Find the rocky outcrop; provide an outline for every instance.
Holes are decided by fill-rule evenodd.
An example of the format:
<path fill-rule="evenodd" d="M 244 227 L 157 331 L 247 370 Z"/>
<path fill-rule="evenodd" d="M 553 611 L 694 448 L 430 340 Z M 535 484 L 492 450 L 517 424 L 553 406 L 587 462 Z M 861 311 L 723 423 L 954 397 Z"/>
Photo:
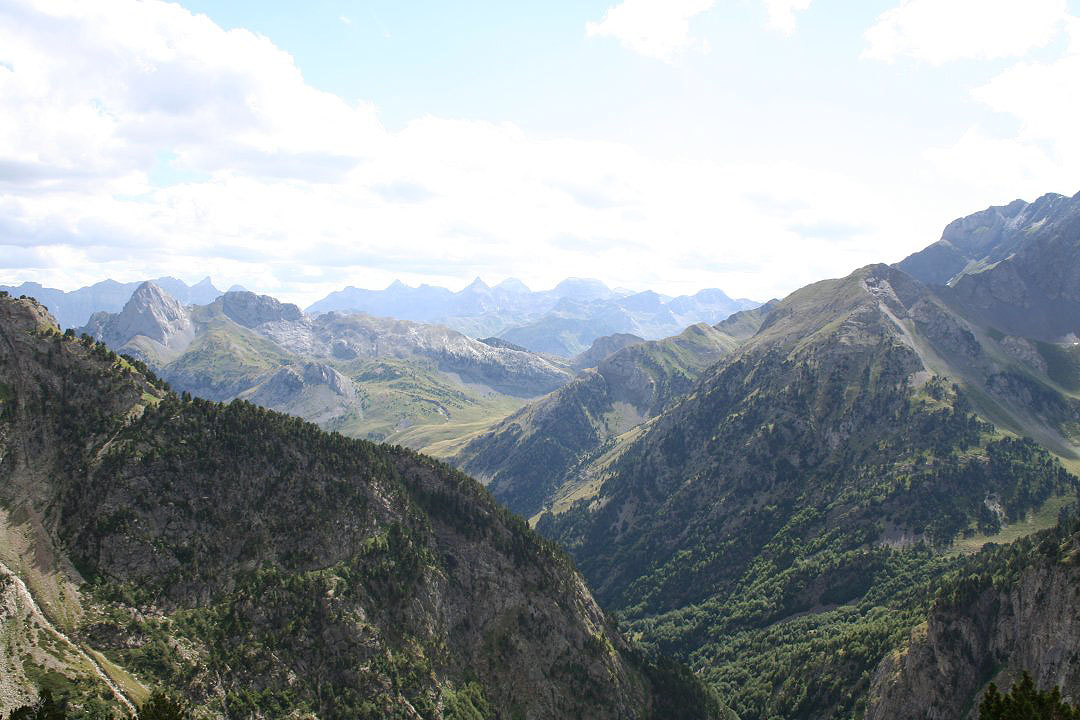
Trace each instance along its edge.
<path fill-rule="evenodd" d="M 916 628 L 904 648 L 884 659 L 875 674 L 867 720 L 937 720 L 975 718 L 979 700 L 989 681 L 1006 688 L 1026 670 L 1041 689 L 1060 687 L 1066 700 L 1075 704 L 1080 698 L 1080 533 L 1068 537 L 1044 536 L 1041 541 L 1054 544 L 1020 553 L 999 552 L 1000 558 L 980 574 L 951 586 L 951 596 L 940 598 L 927 623 Z M 1016 577 L 1008 578 L 1010 565 L 1023 567 Z"/>
<path fill-rule="evenodd" d="M 363 395 L 354 381 L 328 365 L 310 362 L 301 365 L 285 367 L 275 373 L 266 381 L 240 395 L 243 399 L 283 412 L 304 417 L 320 425 L 325 425 L 351 412 L 358 413 L 362 412 Z"/>
<path fill-rule="evenodd" d="M 245 327 L 254 328 L 265 323 L 276 322 L 296 322 L 301 320 L 303 316 L 299 308 L 295 305 L 281 302 L 269 296 L 261 295 L 246 291 L 231 291 L 224 294 L 220 300 L 223 313 L 235 322 Z"/>
<path fill-rule="evenodd" d="M 953 221 L 945 229 L 940 240 L 922 251 L 912 254 L 897 264 L 898 268 L 931 286 L 945 285 L 956 281 L 964 274 L 980 272 L 1007 258 L 1022 248 L 1032 233 L 1075 212 L 1080 204 L 1080 196 L 1070 198 L 1051 192 L 1032 203 L 1018 200 L 1004 206 L 996 206 Z"/>
<path fill-rule="evenodd" d="M 194 325 L 185 307 L 153 282 L 146 282 L 139 286 L 119 314 L 95 313 L 84 331 L 121 352 L 130 353 L 154 364 L 166 363 L 187 348 L 194 337 Z"/>

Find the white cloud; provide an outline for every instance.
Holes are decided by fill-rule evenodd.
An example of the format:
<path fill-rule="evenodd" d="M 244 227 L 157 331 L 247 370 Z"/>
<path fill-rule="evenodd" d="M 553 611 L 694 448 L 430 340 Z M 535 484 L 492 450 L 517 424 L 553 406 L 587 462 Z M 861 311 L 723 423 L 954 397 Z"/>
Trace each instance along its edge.
<path fill-rule="evenodd" d="M 686 50 L 696 46 L 707 50 L 708 44 L 704 41 L 698 41 L 690 34 L 690 21 L 714 7 L 716 0 L 624 0 L 619 4 L 608 8 L 602 21 L 586 23 L 586 36 L 591 37 L 608 37 L 616 39 L 626 48 L 639 54 L 672 63 Z M 795 30 L 797 13 L 809 8 L 813 0 L 761 0 L 767 13 L 769 28 L 790 36 Z"/>
<path fill-rule="evenodd" d="M 763 0 L 769 19 L 770 27 L 786 35 L 790 35 L 794 33 L 796 26 L 796 13 L 807 10 L 811 6 L 812 0 Z"/>
<path fill-rule="evenodd" d="M 1068 25 L 1070 43 L 1067 51 L 1059 58 L 1046 62 L 1022 62 L 1006 70 L 972 92 L 973 96 L 995 111 L 1011 114 L 1020 121 L 1020 138 L 1029 141 L 1049 141 L 1061 146 L 1076 148 L 1080 121 L 1080 19 L 1071 18 Z"/>
<path fill-rule="evenodd" d="M 1024 193 L 1030 198 L 1051 190 L 1071 194 L 1080 188 L 1076 170 L 1080 165 L 1080 137 L 1075 130 L 1080 124 L 1080 94 L 1077 89 L 1080 72 L 1080 19 L 1068 18 L 1065 24 L 1071 41 L 1062 56 L 1043 62 L 1019 62 L 972 91 L 972 97 L 994 111 L 1012 116 L 1018 127 L 1012 136 L 994 135 L 978 127 L 969 129 L 953 146 L 931 151 L 927 156 L 944 174 L 975 187 L 981 187 L 1007 198 L 1007 188 L 1013 188 L 1013 194 Z"/>
<path fill-rule="evenodd" d="M 642 55 L 671 62 L 682 52 L 694 44 L 688 28 L 692 19 L 708 10 L 715 4 L 715 0 L 624 0 L 621 4 L 608 8 L 601 22 L 587 22 L 586 33 L 588 37 L 611 37 L 616 39 L 625 47 Z"/>
<path fill-rule="evenodd" d="M 936 64 L 963 59 L 988 59 L 1021 57 L 1033 49 L 1045 46 L 1056 36 L 1067 15 L 1067 0 L 902 0 L 901 4 L 883 13 L 865 33 L 866 46 L 864 57 L 892 62 L 901 57 L 910 57 Z"/>
<path fill-rule="evenodd" d="M 291 58 L 267 39 L 243 30 L 224 30 L 202 16 L 164 2 L 25 1 L 0 4 L 0 230 L 0 283 L 33 279 L 71 289 L 110 276 L 123 281 L 172 274 L 194 282 L 209 273 L 222 287 L 237 283 L 304 304 L 346 284 L 376 288 L 399 276 L 406 281 L 457 284 L 478 274 L 493 279 L 515 274 L 534 287 L 547 287 L 568 274 L 597 276 L 615 285 L 681 292 L 717 285 L 732 294 L 764 298 L 871 261 L 905 254 L 913 237 L 929 237 L 894 211 L 895 198 L 852 179 L 793 165 L 737 165 L 649 158 L 622 143 L 534 138 L 513 125 L 422 117 L 394 133 L 383 129 L 371 105 L 345 102 L 306 84 Z M 159 188 L 149 178 L 164 156 L 186 180 Z"/>

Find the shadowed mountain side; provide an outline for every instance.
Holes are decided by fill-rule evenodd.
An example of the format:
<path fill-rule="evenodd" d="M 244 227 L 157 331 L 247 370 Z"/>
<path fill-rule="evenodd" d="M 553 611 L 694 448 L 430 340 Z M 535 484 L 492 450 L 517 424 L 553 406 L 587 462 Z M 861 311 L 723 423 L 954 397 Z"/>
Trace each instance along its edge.
<path fill-rule="evenodd" d="M 709 326 L 701 323 L 670 339 L 631 344 L 602 360 L 595 370 L 587 370 L 565 387 L 515 413 L 469 443 L 450 461 L 489 483 L 489 489 L 508 506 L 527 517 L 552 504 L 556 497 L 572 490 L 563 486 L 581 464 L 614 442 L 616 438 L 660 412 L 672 400 L 688 390 L 701 372 L 733 349 L 737 343 Z"/>
<path fill-rule="evenodd" d="M 723 708 L 687 673 L 642 659 L 609 623 L 565 555 L 498 505 L 470 478 L 413 452 L 324 433 L 311 424 L 241 402 L 222 405 L 199 399 L 184 401 L 97 342 L 64 337 L 37 304 L 0 298 L 0 493 L 4 538 L 15 522 L 38 540 L 17 564 L 65 582 L 67 614 L 47 609 L 135 696 L 149 685 L 170 686 L 199 708 L 200 717 L 313 715 L 324 718 L 459 718 L 463 716 L 639 718 L 719 717 Z M 50 685 L 76 710 L 102 703 L 99 687 L 66 680 L 79 660 L 51 664 Z M 42 670 L 30 658 L 13 681 L 24 684 Z M 6 626 L 7 638 L 40 631 Z"/>
<path fill-rule="evenodd" d="M 956 569 L 939 587 L 927 622 L 914 628 L 899 652 L 889 655 L 875 672 L 867 720 L 918 720 L 929 717 L 966 718 L 976 720 L 982 693 L 990 682 L 1006 689 L 1026 671 L 1032 675 L 1038 688 L 1058 687 L 1071 705 L 1080 701 L 1080 616 L 1076 611 L 1076 596 L 1080 583 L 1080 524 L 1076 515 L 1063 514 L 1059 527 L 1004 546 L 989 546 Z"/>
<path fill-rule="evenodd" d="M 1008 258 L 1023 247 L 1034 233 L 1045 233 L 1046 226 L 1063 222 L 1080 211 L 1080 194 L 1071 198 L 1050 192 L 1032 203 L 1017 200 L 1005 206 L 995 206 L 954 221 L 946 227 L 939 241 L 897 263 L 897 267 L 930 286 L 952 284 L 964 275 L 977 274 Z"/>
<path fill-rule="evenodd" d="M 861 712 L 869 686 L 869 671 L 926 609 L 920 594 L 950 562 L 936 553 L 966 533 L 994 532 L 1059 495 L 1075 494 L 1078 483 L 1035 443 L 1010 437 L 985 420 L 1037 439 L 1067 457 L 1077 452 L 1080 403 L 1035 360 L 1016 349 L 1023 339 L 990 334 L 958 313 L 953 304 L 900 270 L 878 265 L 802 288 L 769 309 L 756 333 L 712 368 L 681 398 L 611 452 L 581 462 L 561 483 L 591 487 L 567 511 L 541 515 L 537 528 L 566 545 L 602 600 L 622 614 L 649 644 L 692 660 L 732 701 L 741 718 L 832 717 Z M 799 633 L 785 635 L 781 628 L 798 619 Z"/>
<path fill-rule="evenodd" d="M 590 348 L 572 359 L 570 365 L 578 371 L 596 367 L 603 361 L 616 352 L 628 346 L 645 342 L 644 338 L 631 334 L 623 333 L 599 337 L 593 343 Z"/>

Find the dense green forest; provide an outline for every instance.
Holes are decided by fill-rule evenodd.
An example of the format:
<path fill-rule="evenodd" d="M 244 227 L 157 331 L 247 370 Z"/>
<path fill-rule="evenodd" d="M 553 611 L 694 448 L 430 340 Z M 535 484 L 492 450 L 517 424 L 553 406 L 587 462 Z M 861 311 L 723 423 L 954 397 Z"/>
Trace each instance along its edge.
<path fill-rule="evenodd" d="M 1080 720 L 1080 706 L 1073 706 L 1063 701 L 1058 686 L 1049 691 L 1038 691 L 1029 673 L 1025 672 L 1006 695 L 1002 695 L 994 683 L 989 686 L 979 708 L 979 720 Z"/>
<path fill-rule="evenodd" d="M 184 704 L 174 696 L 156 689 L 139 708 L 135 720 L 185 720 L 190 716 Z M 7 715 L 7 720 L 65 720 L 70 717 L 66 702 L 55 700 L 51 691 L 46 689 L 41 692 L 36 702 L 13 710 Z M 97 715 L 94 720 L 105 720 L 114 716 L 110 713 Z"/>

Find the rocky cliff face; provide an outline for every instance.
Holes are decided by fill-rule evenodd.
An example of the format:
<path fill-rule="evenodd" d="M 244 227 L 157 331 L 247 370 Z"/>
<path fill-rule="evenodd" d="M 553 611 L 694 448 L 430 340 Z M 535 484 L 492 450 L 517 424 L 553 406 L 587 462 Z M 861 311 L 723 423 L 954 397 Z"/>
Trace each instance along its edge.
<path fill-rule="evenodd" d="M 1054 211 L 1023 227 L 1022 240 L 1007 259 L 980 272 L 966 274 L 958 278 L 946 296 L 968 315 L 1006 333 L 1051 342 L 1074 341 L 1080 330 L 1080 201 L 1079 195 L 1073 198 L 1059 198 L 1053 204 Z"/>
<path fill-rule="evenodd" d="M 85 587 L 67 600 L 80 608 L 67 619 L 80 645 L 132 673 L 128 693 L 142 685 L 168 684 L 190 697 L 204 717 L 316 715 L 323 718 L 562 717 L 632 718 L 716 716 L 719 707 L 691 680 L 641 660 L 618 635 L 562 553 L 496 504 L 475 482 L 423 456 L 324 433 L 304 422 L 244 403 L 219 405 L 202 400 L 181 401 L 98 345 L 62 337 L 36 304 L 0 299 L 0 505 L 36 532 L 38 557 L 59 557 L 53 572 Z M 79 688 L 71 685 L 74 701 L 89 702 Z M 304 372 L 324 379 L 317 367 Z"/>
<path fill-rule="evenodd" d="M 84 331 L 121 352 L 131 354 L 155 365 L 160 365 L 174 358 L 190 345 L 195 333 L 191 318 L 185 307 L 153 282 L 146 282 L 138 287 L 120 312 L 114 315 L 102 312 L 94 314 Z"/>
<path fill-rule="evenodd" d="M 1050 193 L 1031 203 L 1019 199 L 1005 206 L 996 206 L 953 221 L 945 229 L 940 240 L 927 248 L 906 258 L 896 266 L 930 286 L 951 284 L 964 275 L 978 273 L 1007 258 L 1022 248 L 1034 232 L 1043 230 L 1046 225 L 1058 222 L 1077 211 L 1080 201 L 1080 196 L 1068 197 Z"/>
<path fill-rule="evenodd" d="M 872 701 L 867 713 L 868 720 L 976 719 L 980 696 L 990 681 L 1007 688 L 1024 670 L 1031 674 L 1040 688 L 1060 687 L 1066 700 L 1074 704 L 1080 699 L 1080 561 L 1080 534 L 1064 528 L 1012 549 L 985 550 L 985 556 L 960 569 L 940 597 L 927 622 L 915 629 L 904 648 L 888 656 L 877 669 L 870 694 Z"/>
<path fill-rule="evenodd" d="M 296 305 L 283 303 L 271 297 L 246 291 L 229 291 L 220 298 L 222 313 L 242 326 L 253 328 L 268 323 L 296 322 L 302 320 L 302 313 Z"/>

